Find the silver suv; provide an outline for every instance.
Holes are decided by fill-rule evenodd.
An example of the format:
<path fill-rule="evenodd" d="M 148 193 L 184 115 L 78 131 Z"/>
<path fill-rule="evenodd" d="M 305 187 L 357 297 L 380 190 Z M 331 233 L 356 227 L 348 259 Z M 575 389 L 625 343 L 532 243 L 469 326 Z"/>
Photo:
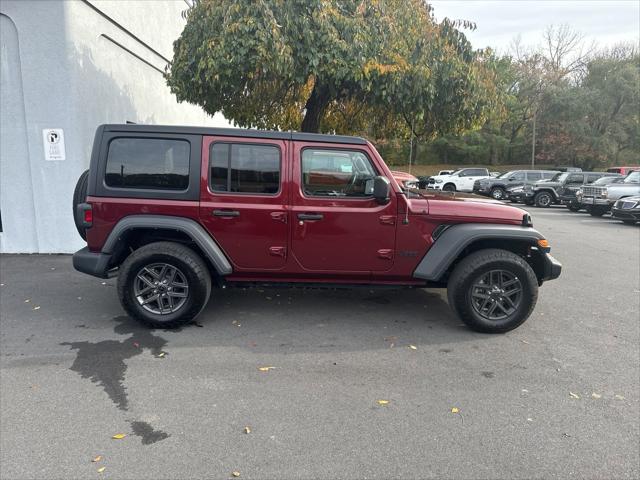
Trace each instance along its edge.
<path fill-rule="evenodd" d="M 640 195 L 640 171 L 636 171 L 630 173 L 622 182 L 605 185 L 584 185 L 582 188 L 582 197 L 581 202 L 592 216 L 600 216 L 609 211 L 614 203 L 621 198 Z"/>

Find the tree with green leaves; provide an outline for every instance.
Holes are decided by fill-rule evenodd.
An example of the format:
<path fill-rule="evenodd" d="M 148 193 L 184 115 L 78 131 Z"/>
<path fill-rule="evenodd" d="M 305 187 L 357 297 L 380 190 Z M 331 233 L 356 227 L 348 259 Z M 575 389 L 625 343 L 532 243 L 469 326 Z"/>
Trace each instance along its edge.
<path fill-rule="evenodd" d="M 457 27 L 464 26 L 448 20 L 437 23 L 428 4 L 422 0 L 260 0 L 249 2 L 226 0 L 199 0 L 186 14 L 187 24 L 174 46 L 174 57 L 166 73 L 167 82 L 177 99 L 199 105 L 210 114 L 219 112 L 239 126 L 312 132 L 361 133 L 375 129 L 380 136 L 398 135 L 390 129 L 403 122 L 403 135 L 408 131 L 419 138 L 430 139 L 446 133 L 458 133 L 481 124 L 491 108 L 491 72 Z"/>

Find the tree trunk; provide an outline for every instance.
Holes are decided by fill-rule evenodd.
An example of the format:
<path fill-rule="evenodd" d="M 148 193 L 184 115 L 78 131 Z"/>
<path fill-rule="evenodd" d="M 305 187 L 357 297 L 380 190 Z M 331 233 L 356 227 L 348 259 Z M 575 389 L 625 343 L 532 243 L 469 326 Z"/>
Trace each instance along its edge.
<path fill-rule="evenodd" d="M 330 99 L 328 87 L 323 86 L 316 81 L 312 92 L 305 105 L 306 113 L 301 125 L 301 132 L 319 133 L 320 123 L 328 105 Z"/>
<path fill-rule="evenodd" d="M 417 158 L 419 145 L 419 141 L 417 137 L 413 136 L 412 137 L 413 147 L 411 151 L 410 160 L 411 165 L 416 165 Z"/>

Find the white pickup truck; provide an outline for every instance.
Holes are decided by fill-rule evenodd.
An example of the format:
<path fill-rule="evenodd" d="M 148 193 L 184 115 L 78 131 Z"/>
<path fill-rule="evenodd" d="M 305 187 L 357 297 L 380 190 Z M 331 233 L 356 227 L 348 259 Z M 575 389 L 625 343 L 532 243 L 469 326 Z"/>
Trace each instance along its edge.
<path fill-rule="evenodd" d="M 445 191 L 458 191 L 469 192 L 473 191 L 474 181 L 485 178 L 492 178 L 487 168 L 464 168 L 455 171 L 447 175 L 439 175 L 430 177 L 427 188 Z"/>

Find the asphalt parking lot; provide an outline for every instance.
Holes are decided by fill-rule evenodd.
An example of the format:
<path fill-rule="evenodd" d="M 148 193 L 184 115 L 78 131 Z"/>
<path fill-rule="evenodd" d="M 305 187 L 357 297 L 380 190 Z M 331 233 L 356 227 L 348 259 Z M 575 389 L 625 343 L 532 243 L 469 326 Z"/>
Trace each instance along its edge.
<path fill-rule="evenodd" d="M 115 296 L 115 280 L 103 281 L 74 272 L 69 256 L 2 256 L 1 263 L 0 475 L 3 479 L 140 478 L 228 478 L 235 472 L 246 478 L 638 478 L 640 473 L 640 228 L 559 208 L 542 210 L 530 208 L 535 226 L 550 239 L 553 254 L 564 264 L 562 277 L 543 286 L 535 313 L 521 328 L 504 335 L 484 335 L 467 330 L 449 311 L 444 290 L 218 290 L 197 324 L 175 331 L 147 330 L 125 317 Z"/>

